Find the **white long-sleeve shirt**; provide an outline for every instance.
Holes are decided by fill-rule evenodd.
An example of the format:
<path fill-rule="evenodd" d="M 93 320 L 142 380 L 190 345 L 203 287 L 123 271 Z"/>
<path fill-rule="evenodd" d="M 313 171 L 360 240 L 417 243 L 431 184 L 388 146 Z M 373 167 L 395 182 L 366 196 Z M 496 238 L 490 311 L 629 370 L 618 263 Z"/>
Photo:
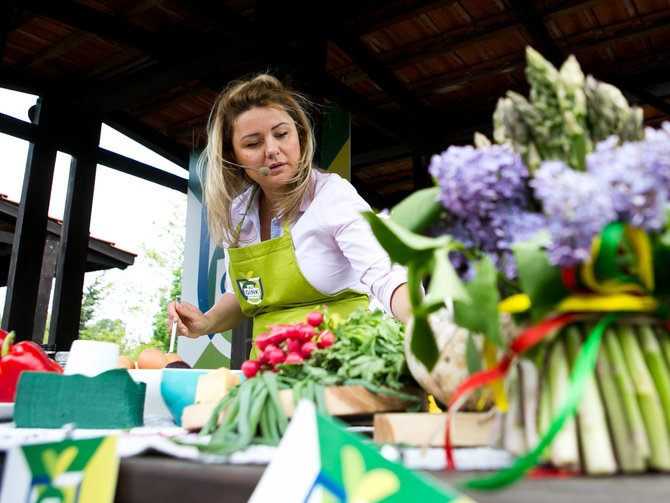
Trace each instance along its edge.
<path fill-rule="evenodd" d="M 371 210 L 370 206 L 361 198 L 350 183 L 336 174 L 313 170 L 313 178 L 316 182 L 313 201 L 307 196 L 303 199 L 299 215 L 289 225 L 298 265 L 302 273 L 312 286 L 324 293 L 331 295 L 348 288 L 366 293 L 377 299 L 388 313 L 390 308 L 391 295 L 396 288 L 407 281 L 407 273 L 405 268 L 396 264 L 392 265 L 388 255 L 375 238 L 366 220 L 361 216 L 361 212 Z M 260 242 L 259 191 L 251 204 L 240 230 L 240 245 L 245 246 Z M 233 222 L 236 226 L 244 214 L 251 188 L 246 193 L 238 198 L 233 205 Z M 281 222 L 272 220 L 272 237 L 278 237 L 282 232 Z M 227 292 L 233 293 L 231 281 L 227 274 L 225 285 Z M 225 252 L 225 266 L 228 271 L 228 254 Z"/>

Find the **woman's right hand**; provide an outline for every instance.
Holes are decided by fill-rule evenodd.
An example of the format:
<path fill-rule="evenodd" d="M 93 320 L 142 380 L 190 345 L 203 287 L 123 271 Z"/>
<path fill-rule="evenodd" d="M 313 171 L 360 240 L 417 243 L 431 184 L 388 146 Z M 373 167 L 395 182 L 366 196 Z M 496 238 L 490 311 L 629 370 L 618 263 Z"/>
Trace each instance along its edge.
<path fill-rule="evenodd" d="M 174 323 L 177 323 L 177 334 L 191 338 L 195 338 L 208 333 L 208 319 L 198 308 L 187 302 L 182 302 L 177 303 L 173 302 L 169 303 L 167 307 L 168 318 L 166 321 L 168 328 L 171 332 Z"/>

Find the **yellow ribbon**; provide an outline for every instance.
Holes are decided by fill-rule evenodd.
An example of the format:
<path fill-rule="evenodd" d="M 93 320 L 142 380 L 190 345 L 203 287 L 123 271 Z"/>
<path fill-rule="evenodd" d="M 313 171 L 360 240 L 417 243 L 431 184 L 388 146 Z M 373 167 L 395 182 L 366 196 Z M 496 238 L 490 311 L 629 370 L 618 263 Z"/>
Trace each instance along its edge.
<path fill-rule="evenodd" d="M 606 295 L 578 294 L 574 294 L 567 297 L 560 302 L 557 307 L 557 311 L 564 312 L 600 312 L 623 311 L 646 312 L 654 312 L 658 307 L 658 301 L 654 298 L 650 296 L 641 296 L 622 293 L 614 293 Z"/>
<path fill-rule="evenodd" d="M 634 249 L 637 260 L 637 267 L 638 277 L 650 292 L 654 291 L 655 286 L 653 272 L 653 263 L 652 248 L 648 236 L 643 229 L 636 228 L 626 225 L 625 232 L 630 242 Z"/>
<path fill-rule="evenodd" d="M 531 304 L 530 297 L 526 294 L 520 293 L 522 294 L 516 294 L 506 298 L 499 302 L 498 307 L 498 311 L 511 314 L 524 312 L 530 308 Z"/>
<path fill-rule="evenodd" d="M 494 404 L 500 411 L 504 412 L 508 410 L 508 403 L 502 378 L 498 378 L 490 382 L 489 386 L 493 394 Z M 483 353 L 487 369 L 490 369 L 498 365 L 497 353 L 497 349 L 494 343 L 493 343 L 486 337 L 483 344 Z"/>
<path fill-rule="evenodd" d="M 607 294 L 612 293 L 628 293 L 645 294 L 654 290 L 653 261 L 650 241 L 645 231 L 639 228 L 634 228 L 627 224 L 624 227 L 624 233 L 632 249 L 636 264 L 637 277 L 643 285 L 621 281 L 615 278 L 607 278 L 601 281 L 596 278 L 594 264 L 600 251 L 601 243 L 601 236 L 594 238 L 592 246 L 591 261 L 580 266 L 580 275 L 584 284 L 594 292 Z"/>

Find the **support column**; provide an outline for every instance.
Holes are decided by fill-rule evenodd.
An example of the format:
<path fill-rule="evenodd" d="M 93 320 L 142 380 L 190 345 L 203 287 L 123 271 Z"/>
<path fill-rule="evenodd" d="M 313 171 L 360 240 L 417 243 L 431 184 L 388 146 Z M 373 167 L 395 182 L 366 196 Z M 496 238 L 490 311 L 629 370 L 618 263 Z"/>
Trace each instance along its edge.
<path fill-rule="evenodd" d="M 16 341 L 29 340 L 33 338 L 34 319 L 40 282 L 42 260 L 45 243 L 49 204 L 56 158 L 56 148 L 39 144 L 30 144 L 10 261 L 4 311 L 2 319 L 2 329 L 16 331 Z M 39 127 L 41 135 L 53 135 L 57 133 L 60 110 L 53 102 L 41 99 L 32 110 L 31 119 Z"/>
<path fill-rule="evenodd" d="M 243 322 L 240 326 L 232 329 L 230 365 L 230 369 L 240 369 L 243 362 L 249 358 L 249 355 L 252 348 L 253 330 L 253 320 L 250 318 Z"/>
<path fill-rule="evenodd" d="M 35 312 L 32 341 L 38 344 L 48 343 L 53 344 L 53 334 L 50 334 L 48 341 L 44 341 L 44 337 L 51 297 L 51 291 L 56 268 L 58 253 L 58 238 L 48 234 L 45 244 L 42 265 L 41 278 Z"/>
<path fill-rule="evenodd" d="M 50 340 L 56 344 L 57 350 L 68 350 L 72 342 L 78 338 L 84 280 L 92 206 L 96 173 L 96 166 L 95 162 L 73 157 L 71 162 L 61 238 L 60 243 L 50 330 Z M 101 127 L 101 120 L 75 114 L 77 123 L 72 125 L 72 132 L 84 150 L 93 149 L 99 146 Z"/>

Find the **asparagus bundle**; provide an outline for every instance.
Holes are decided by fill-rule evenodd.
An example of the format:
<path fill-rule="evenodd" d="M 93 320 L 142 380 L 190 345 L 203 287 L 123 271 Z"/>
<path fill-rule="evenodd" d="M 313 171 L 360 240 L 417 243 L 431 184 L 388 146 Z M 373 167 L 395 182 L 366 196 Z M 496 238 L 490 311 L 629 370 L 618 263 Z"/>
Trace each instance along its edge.
<path fill-rule="evenodd" d="M 631 320 L 623 320 L 605 330 L 594 371 L 584 379 L 580 400 L 575 415 L 567 418 L 561 429 L 540 458 L 541 462 L 555 467 L 580 470 L 589 475 L 642 472 L 647 470 L 670 471 L 670 344 L 670 334 L 664 325 L 653 323 L 636 323 Z M 504 423 L 503 444 L 512 454 L 521 455 L 538 444 L 538 439 L 546 434 L 553 419 L 561 407 L 566 396 L 570 375 L 582 345 L 594 326 L 585 321 L 569 325 L 549 341 L 544 342 L 534 361 L 524 358 L 512 368 L 506 382 L 509 398 L 510 411 Z"/>
<path fill-rule="evenodd" d="M 593 151 L 595 144 L 611 135 L 617 135 L 623 141 L 636 141 L 644 138 L 643 111 L 638 107 L 631 107 L 619 89 L 612 85 L 599 81 L 591 76 L 585 77 L 576 59 L 572 54 L 558 69 L 529 46 L 526 52 L 527 65 L 526 76 L 530 86 L 529 99 L 513 91 L 507 91 L 506 96 L 499 99 L 494 114 L 494 140 L 499 144 L 508 144 L 521 155 L 530 170 L 534 171 L 544 159 L 560 159 L 574 169 L 585 171 L 584 161 L 586 153 Z"/>

